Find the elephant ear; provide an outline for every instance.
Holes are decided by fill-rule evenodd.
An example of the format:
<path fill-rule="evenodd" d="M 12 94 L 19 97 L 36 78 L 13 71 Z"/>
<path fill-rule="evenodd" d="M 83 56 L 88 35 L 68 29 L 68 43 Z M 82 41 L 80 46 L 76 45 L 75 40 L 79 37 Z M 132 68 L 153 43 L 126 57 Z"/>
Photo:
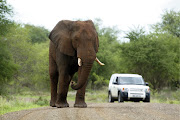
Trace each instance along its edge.
<path fill-rule="evenodd" d="M 60 50 L 61 53 L 71 56 L 74 56 L 75 55 L 75 51 L 72 44 L 71 37 L 71 35 L 70 37 L 72 29 L 73 21 L 63 20 L 65 21 L 60 21 L 54 28 L 51 32 L 49 36 L 49 39 L 55 44 L 56 48 Z"/>
<path fill-rule="evenodd" d="M 96 30 L 94 23 L 93 24 L 92 20 L 87 21 L 90 22 L 92 25 L 93 30 L 94 29 L 96 36 L 95 44 L 95 48 L 96 54 L 98 52 L 99 44 L 98 32 Z"/>

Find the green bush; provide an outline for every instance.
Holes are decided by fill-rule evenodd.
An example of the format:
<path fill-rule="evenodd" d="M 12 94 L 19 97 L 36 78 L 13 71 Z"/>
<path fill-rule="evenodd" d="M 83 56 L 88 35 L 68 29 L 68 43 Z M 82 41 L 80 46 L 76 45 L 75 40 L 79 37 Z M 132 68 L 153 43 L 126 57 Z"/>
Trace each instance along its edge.
<path fill-rule="evenodd" d="M 34 105 L 35 104 L 42 106 L 48 105 L 48 100 L 46 99 L 41 98 L 43 97 L 39 97 L 38 99 L 34 101 Z"/>

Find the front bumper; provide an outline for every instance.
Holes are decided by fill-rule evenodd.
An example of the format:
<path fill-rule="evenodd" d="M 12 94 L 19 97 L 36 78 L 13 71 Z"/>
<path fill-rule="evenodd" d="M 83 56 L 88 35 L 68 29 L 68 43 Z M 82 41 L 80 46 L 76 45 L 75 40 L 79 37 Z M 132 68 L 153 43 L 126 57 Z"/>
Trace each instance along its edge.
<path fill-rule="evenodd" d="M 131 100 L 129 101 L 139 99 L 139 100 L 143 100 L 147 98 L 150 98 L 150 92 L 146 93 L 134 93 L 136 95 L 134 96 L 132 96 L 132 93 L 124 92 L 120 92 L 121 95 L 124 100 Z M 136 94 L 138 95 L 139 94 L 139 96 L 135 96 L 137 95 Z M 131 94 L 131 95 L 130 96 L 130 94 Z"/>

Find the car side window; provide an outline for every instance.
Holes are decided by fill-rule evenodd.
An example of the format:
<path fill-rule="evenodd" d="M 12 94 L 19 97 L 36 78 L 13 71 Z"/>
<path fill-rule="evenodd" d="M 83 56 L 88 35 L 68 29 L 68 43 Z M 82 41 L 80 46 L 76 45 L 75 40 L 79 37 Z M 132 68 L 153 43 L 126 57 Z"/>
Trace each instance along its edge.
<path fill-rule="evenodd" d="M 121 77 L 118 78 L 118 82 L 119 84 L 123 83 L 123 79 L 121 79 Z"/>
<path fill-rule="evenodd" d="M 114 77 L 113 82 L 113 84 L 117 84 L 118 82 L 118 77 Z"/>

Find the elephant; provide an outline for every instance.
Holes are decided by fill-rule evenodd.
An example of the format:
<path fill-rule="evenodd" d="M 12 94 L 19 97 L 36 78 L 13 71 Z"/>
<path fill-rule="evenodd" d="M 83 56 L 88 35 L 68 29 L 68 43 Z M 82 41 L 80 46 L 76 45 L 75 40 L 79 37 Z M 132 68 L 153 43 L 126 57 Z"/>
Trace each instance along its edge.
<path fill-rule="evenodd" d="M 57 23 L 57 24 L 50 33 L 49 36 L 50 41 L 49 50 L 49 70 L 51 89 L 51 95 L 50 106 L 60 108 L 69 107 L 69 104 L 67 102 L 67 96 L 69 85 L 70 83 L 72 89 L 77 90 L 74 107 L 79 107 L 84 108 L 88 106 L 85 102 L 85 91 L 88 79 L 89 74 L 93 65 L 93 62 L 96 61 L 101 65 L 105 65 L 104 64 L 100 62 L 96 56 L 96 54 L 98 51 L 99 43 L 98 34 L 92 21 L 91 20 L 83 21 L 78 21 L 62 20 Z M 77 83 L 73 82 L 72 81 L 73 76 L 77 71 L 78 73 L 78 79 Z"/>

